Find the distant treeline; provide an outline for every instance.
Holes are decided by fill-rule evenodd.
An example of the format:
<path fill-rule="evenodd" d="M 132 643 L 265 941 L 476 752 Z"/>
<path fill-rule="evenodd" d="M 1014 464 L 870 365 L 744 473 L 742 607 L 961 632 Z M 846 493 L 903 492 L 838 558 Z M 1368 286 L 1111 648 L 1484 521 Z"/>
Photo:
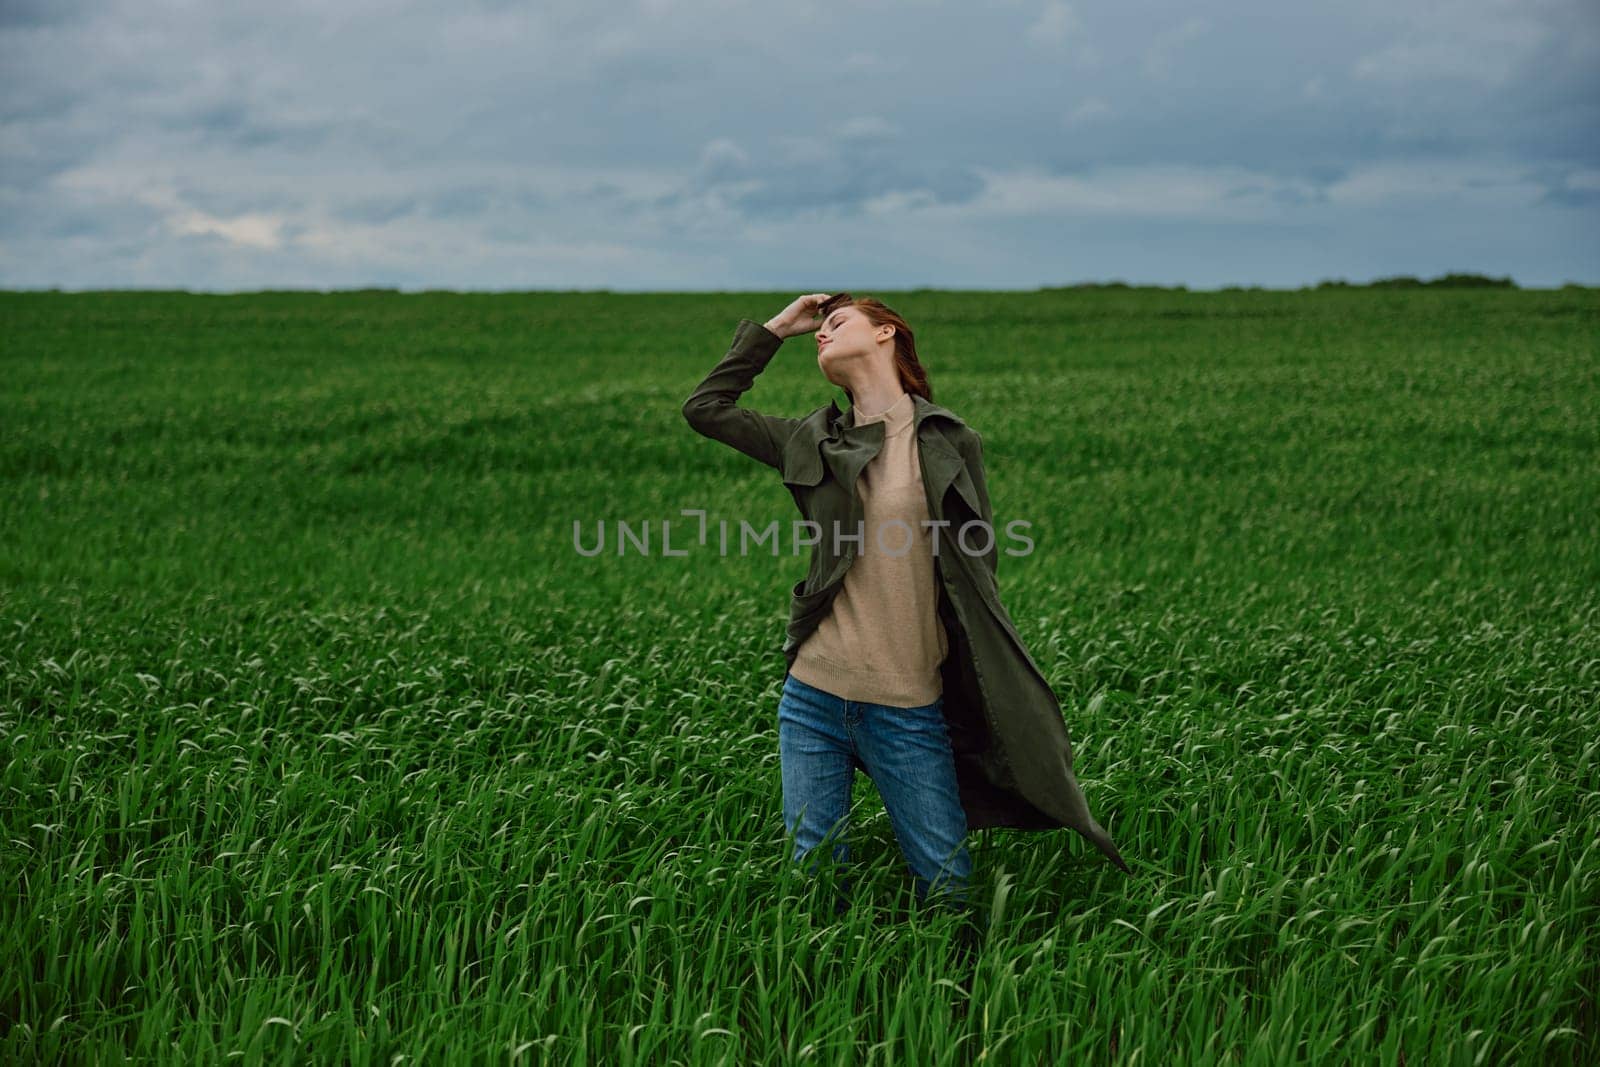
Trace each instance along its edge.
<path fill-rule="evenodd" d="M 1448 273 L 1431 280 L 1420 280 L 1414 276 L 1402 275 L 1376 279 L 1366 283 L 1351 283 L 1342 279 L 1322 280 L 1313 288 L 1406 288 L 1429 287 L 1472 288 L 1494 287 L 1501 288 L 1519 288 L 1511 277 L 1496 278 L 1472 273 Z"/>
<path fill-rule="evenodd" d="M 1426 281 L 1407 274 L 1375 279 L 1365 283 L 1351 282 L 1341 278 L 1323 280 L 1312 286 L 1300 286 L 1298 290 L 1359 288 L 1374 289 L 1436 288 L 1493 288 L 1516 289 L 1520 288 L 1511 276 L 1496 278 L 1480 274 L 1451 272 Z M 1188 287 L 1181 284 L 1173 286 L 1134 285 L 1118 280 L 1106 282 L 1084 282 L 1067 285 L 1041 287 L 1041 291 L 1082 290 L 1142 290 L 1187 291 Z M 1221 287 L 1219 291 L 1264 291 L 1270 287 L 1257 285 L 1247 286 L 1230 285 Z M 1579 289 L 1590 288 L 1568 281 L 1562 289 Z"/>

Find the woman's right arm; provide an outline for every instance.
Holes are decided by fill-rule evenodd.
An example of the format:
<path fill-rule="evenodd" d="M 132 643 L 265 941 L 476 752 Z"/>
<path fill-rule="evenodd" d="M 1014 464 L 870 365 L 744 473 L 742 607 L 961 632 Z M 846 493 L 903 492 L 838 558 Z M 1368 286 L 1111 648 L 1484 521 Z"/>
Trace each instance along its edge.
<path fill-rule="evenodd" d="M 698 433 L 730 446 L 768 466 L 780 468 L 783 447 L 801 420 L 765 414 L 736 405 L 737 398 L 752 387 L 753 381 L 777 352 L 803 303 L 814 302 L 812 297 L 801 297 L 773 321 L 787 332 L 780 334 L 751 319 L 740 319 L 730 350 L 681 406 L 684 417 Z"/>

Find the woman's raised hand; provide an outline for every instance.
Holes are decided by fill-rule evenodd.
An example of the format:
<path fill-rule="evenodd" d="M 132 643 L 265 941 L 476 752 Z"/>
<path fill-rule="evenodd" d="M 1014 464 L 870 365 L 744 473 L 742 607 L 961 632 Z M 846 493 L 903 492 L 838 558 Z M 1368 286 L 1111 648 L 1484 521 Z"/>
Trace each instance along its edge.
<path fill-rule="evenodd" d="M 820 324 L 821 306 L 831 295 L 815 293 L 800 296 L 781 312 L 770 319 L 763 325 L 781 339 L 814 331 Z"/>

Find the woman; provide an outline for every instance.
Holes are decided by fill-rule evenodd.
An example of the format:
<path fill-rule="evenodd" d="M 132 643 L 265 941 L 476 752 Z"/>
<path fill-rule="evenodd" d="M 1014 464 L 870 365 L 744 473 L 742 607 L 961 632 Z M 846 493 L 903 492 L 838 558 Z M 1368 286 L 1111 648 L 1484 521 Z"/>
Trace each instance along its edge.
<path fill-rule="evenodd" d="M 794 587 L 785 653 L 789 665 L 778 710 L 785 824 L 798 862 L 826 841 L 836 862 L 849 859 L 846 831 L 855 769 L 865 770 L 880 792 L 921 901 L 966 908 L 972 864 L 964 839 L 969 829 L 992 826 L 1040 829 L 1071 825 L 1127 871 L 1110 839 L 1089 814 L 1071 770 L 1071 754 L 1058 704 L 1000 604 L 994 579 L 997 548 L 977 432 L 936 403 L 905 320 L 879 301 L 839 293 L 803 295 L 764 324 L 741 320 L 732 349 L 682 406 L 692 428 L 780 471 L 804 517 L 819 524 L 809 575 Z M 850 398 L 848 416 L 831 403 L 799 419 L 768 415 L 735 404 L 786 338 L 816 330 L 818 368 Z"/>

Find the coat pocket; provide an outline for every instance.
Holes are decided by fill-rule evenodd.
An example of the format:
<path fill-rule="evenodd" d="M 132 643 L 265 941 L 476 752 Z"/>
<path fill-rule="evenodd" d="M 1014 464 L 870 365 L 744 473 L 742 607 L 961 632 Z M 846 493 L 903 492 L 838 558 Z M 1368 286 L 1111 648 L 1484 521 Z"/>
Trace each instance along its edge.
<path fill-rule="evenodd" d="M 836 590 L 832 587 L 824 585 L 814 588 L 809 587 L 814 577 L 810 576 L 797 582 L 791 588 L 791 617 L 797 617 L 809 613 L 818 604 L 830 598 Z"/>
<path fill-rule="evenodd" d="M 792 588 L 787 629 L 788 647 L 794 647 L 812 632 L 831 607 L 831 601 L 838 588 L 838 584 L 824 585 L 816 589 L 806 590 L 807 579 L 796 583 Z"/>
<path fill-rule="evenodd" d="M 798 432 L 791 436 L 781 453 L 780 470 L 783 482 L 792 486 L 813 486 L 822 481 L 825 473 L 818 442 L 810 439 L 805 432 Z"/>

